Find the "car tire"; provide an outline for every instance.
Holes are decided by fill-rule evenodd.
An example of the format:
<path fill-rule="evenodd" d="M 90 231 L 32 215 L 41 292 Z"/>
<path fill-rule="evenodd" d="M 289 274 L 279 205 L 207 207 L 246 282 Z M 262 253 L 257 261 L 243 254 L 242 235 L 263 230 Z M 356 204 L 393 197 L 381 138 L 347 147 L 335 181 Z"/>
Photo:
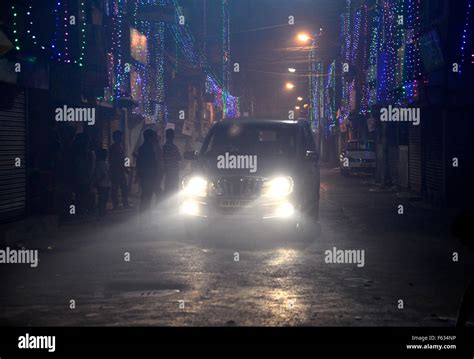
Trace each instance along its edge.
<path fill-rule="evenodd" d="M 194 242 L 197 240 L 197 236 L 196 233 L 189 224 L 185 223 L 184 222 L 184 226 L 185 236 L 187 240 L 187 241 Z"/>
<path fill-rule="evenodd" d="M 298 240 L 304 243 L 313 243 L 316 239 L 320 237 L 321 231 L 321 227 L 319 221 L 309 219 L 301 222 L 299 222 L 299 226 L 296 230 L 298 235 L 297 236 Z"/>
<path fill-rule="evenodd" d="M 202 244 L 206 238 L 204 231 L 191 224 L 185 221 L 184 226 L 185 237 L 187 241 L 197 244 Z"/>

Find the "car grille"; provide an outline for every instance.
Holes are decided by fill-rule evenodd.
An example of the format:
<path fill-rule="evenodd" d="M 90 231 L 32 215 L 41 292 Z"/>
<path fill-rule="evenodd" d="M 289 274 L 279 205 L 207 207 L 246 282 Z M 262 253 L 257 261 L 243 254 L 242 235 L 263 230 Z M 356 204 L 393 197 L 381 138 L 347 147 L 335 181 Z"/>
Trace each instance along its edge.
<path fill-rule="evenodd" d="M 350 163 L 351 162 L 360 163 L 374 163 L 375 161 L 375 159 L 363 159 L 349 158 Z"/>
<path fill-rule="evenodd" d="M 263 179 L 256 177 L 244 177 L 237 176 L 233 177 L 225 177 L 217 179 L 214 183 L 214 187 L 217 194 L 219 198 L 223 198 L 254 199 L 259 197 L 261 190 Z"/>

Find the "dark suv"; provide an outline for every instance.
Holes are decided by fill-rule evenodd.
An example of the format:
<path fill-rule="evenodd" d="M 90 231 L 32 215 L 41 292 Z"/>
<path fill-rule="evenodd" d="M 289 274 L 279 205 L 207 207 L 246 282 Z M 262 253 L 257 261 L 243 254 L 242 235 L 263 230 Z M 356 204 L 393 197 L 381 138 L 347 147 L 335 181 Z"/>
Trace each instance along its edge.
<path fill-rule="evenodd" d="M 302 120 L 295 121 L 246 119 L 244 120 L 226 120 L 215 124 L 210 130 L 199 152 L 185 152 L 184 159 L 193 160 L 191 173 L 183 179 L 180 195 L 180 213 L 184 219 L 187 232 L 190 236 L 205 238 L 215 232 L 222 238 L 236 232 L 240 237 L 248 230 L 253 230 L 255 235 L 265 233 L 271 237 L 283 236 L 289 239 L 299 238 L 309 240 L 314 238 L 319 227 L 319 190 L 320 186 L 319 157 L 308 121 Z"/>

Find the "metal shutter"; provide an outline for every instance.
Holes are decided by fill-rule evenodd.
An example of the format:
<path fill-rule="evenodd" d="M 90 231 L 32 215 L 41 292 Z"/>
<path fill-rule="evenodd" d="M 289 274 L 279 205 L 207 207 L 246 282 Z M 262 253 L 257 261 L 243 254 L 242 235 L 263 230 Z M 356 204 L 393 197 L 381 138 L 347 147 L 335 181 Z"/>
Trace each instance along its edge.
<path fill-rule="evenodd" d="M 444 184 L 443 159 L 443 148 L 442 139 L 443 134 L 441 116 L 432 115 L 427 132 L 427 140 L 425 144 L 425 156 L 424 160 L 426 168 L 426 193 L 429 199 L 437 201 L 443 198 Z"/>
<path fill-rule="evenodd" d="M 398 174 L 399 166 L 399 149 L 397 145 L 390 145 L 389 148 L 389 164 L 390 176 L 393 184 L 399 184 L 399 172 Z"/>
<path fill-rule="evenodd" d="M 12 88 L 11 91 L 17 91 L 7 105 L 2 105 L 0 109 L 0 223 L 8 222 L 24 216 L 26 209 L 26 129 L 25 92 Z M 21 158 L 21 167 L 15 167 L 15 158 Z"/>
<path fill-rule="evenodd" d="M 421 130 L 420 126 L 410 126 L 409 129 L 409 185 L 410 189 L 418 193 L 421 193 L 422 187 L 422 162 L 421 139 Z"/>

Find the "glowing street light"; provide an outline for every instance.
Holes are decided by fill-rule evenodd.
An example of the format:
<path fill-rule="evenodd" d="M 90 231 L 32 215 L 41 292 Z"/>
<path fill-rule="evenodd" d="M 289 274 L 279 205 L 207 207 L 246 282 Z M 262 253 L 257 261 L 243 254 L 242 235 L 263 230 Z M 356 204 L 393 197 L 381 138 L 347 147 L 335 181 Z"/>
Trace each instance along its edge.
<path fill-rule="evenodd" d="M 308 106 L 308 104 L 304 104 L 304 106 L 302 107 L 307 108 Z"/>
<path fill-rule="evenodd" d="M 289 82 L 287 82 L 285 86 L 286 86 L 286 89 L 290 90 L 294 89 L 295 85 L 293 83 Z"/>
<path fill-rule="evenodd" d="M 297 39 L 301 42 L 306 42 L 312 39 L 312 37 L 306 33 L 300 33 L 297 35 Z"/>
<path fill-rule="evenodd" d="M 288 71 L 291 73 L 295 73 L 296 71 L 296 69 L 294 68 L 288 68 Z"/>
<path fill-rule="evenodd" d="M 297 110 L 300 110 L 300 106 L 295 106 L 296 111 Z"/>
<path fill-rule="evenodd" d="M 300 96 L 298 97 L 297 98 L 298 101 L 302 101 L 304 99 Z"/>

